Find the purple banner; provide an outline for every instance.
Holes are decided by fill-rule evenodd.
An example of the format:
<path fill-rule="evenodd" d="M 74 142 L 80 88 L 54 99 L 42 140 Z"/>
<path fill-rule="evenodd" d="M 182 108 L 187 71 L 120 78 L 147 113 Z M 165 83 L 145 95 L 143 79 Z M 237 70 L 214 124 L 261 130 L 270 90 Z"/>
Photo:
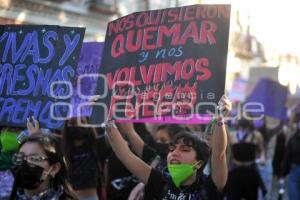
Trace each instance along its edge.
<path fill-rule="evenodd" d="M 285 120 L 287 117 L 287 113 L 286 102 L 288 94 L 288 88 L 282 85 L 275 81 L 267 79 L 261 79 L 247 99 L 247 102 L 260 103 L 264 106 L 264 110 L 263 113 L 258 113 L 261 114 L 265 114 L 265 115 L 279 119 Z M 254 115 L 255 117 L 255 113 L 251 113 Z"/>
<path fill-rule="evenodd" d="M 90 42 L 88 43 L 83 43 L 80 55 L 75 81 L 73 85 L 73 96 L 71 101 L 72 107 L 72 112 L 71 117 L 87 116 L 91 116 L 92 108 L 84 105 L 88 102 L 89 96 L 95 95 L 97 82 L 97 77 L 99 73 L 100 66 L 102 58 L 102 54 L 104 43 L 100 42 Z"/>

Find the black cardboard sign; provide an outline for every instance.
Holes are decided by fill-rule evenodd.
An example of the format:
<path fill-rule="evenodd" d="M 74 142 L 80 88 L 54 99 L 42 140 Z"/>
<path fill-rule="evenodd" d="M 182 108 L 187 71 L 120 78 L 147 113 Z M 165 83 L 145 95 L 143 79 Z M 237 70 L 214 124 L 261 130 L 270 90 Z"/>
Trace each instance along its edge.
<path fill-rule="evenodd" d="M 84 28 L 66 27 L 47 25 L 6 25 L 0 27 L 0 119 L 0 124 L 7 126 L 26 126 L 27 118 L 33 116 L 39 121 L 41 127 L 54 128 L 62 128 L 64 125 L 64 120 L 59 120 L 68 116 L 70 101 L 72 90 L 70 87 L 72 84 L 84 35 Z"/>
<path fill-rule="evenodd" d="M 189 6 L 133 13 L 110 22 L 107 29 L 100 73 L 106 77 L 107 91 L 101 82 L 98 86 L 97 93 L 103 96 L 100 101 L 105 103 L 94 107 L 92 117 L 92 123 L 99 123 L 109 119 L 124 120 L 137 120 L 148 118 L 155 118 L 163 116 L 181 116 L 206 113 L 206 111 L 215 109 L 211 104 L 216 104 L 224 93 L 230 16 L 230 5 L 194 5 Z"/>

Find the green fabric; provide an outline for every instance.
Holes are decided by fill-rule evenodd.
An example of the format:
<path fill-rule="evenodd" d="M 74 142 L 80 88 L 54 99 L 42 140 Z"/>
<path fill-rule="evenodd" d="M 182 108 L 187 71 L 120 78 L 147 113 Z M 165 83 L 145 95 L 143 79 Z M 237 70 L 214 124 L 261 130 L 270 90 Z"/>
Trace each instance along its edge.
<path fill-rule="evenodd" d="M 206 128 L 204 132 L 206 134 L 210 134 L 208 135 L 213 134 L 213 129 L 216 122 L 217 121 L 213 118 L 212 118 L 208 125 L 207 124 Z"/>
<path fill-rule="evenodd" d="M 178 187 L 186 180 L 191 176 L 193 175 L 195 171 L 193 165 L 189 164 L 168 164 L 168 170 L 175 185 Z"/>
<path fill-rule="evenodd" d="M 18 141 L 17 140 L 18 133 L 16 132 L 12 132 L 7 130 L 3 130 L 5 131 L 2 131 L 0 136 L 0 140 L 2 147 L 1 151 L 4 152 L 14 152 L 18 151 L 19 145 Z"/>
<path fill-rule="evenodd" d="M 201 160 L 199 161 L 193 165 L 191 164 L 168 164 L 168 170 L 173 181 L 176 186 L 177 187 L 178 187 L 185 181 L 194 174 L 195 174 L 197 169 L 194 167 L 199 164 L 202 165 L 203 161 Z"/>

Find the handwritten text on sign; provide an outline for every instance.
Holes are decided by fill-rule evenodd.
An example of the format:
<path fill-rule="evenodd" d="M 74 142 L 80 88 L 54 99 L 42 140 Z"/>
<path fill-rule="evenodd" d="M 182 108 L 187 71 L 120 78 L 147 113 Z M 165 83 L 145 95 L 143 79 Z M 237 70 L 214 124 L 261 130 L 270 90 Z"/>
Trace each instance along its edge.
<path fill-rule="evenodd" d="M 63 125 L 64 121 L 55 120 L 55 117 L 63 116 L 67 115 L 67 108 L 63 106 L 50 107 L 55 101 L 67 101 L 70 93 L 72 92 L 70 86 L 75 74 L 74 67 L 76 67 L 79 52 L 83 37 L 84 29 L 68 27 L 50 26 L 2 26 L 2 30 L 0 36 L 0 62 L 0 92 L 1 96 L 0 101 L 0 118 L 1 124 L 17 126 L 25 126 L 26 120 L 29 116 L 35 116 L 43 126 L 50 128 L 59 128 Z"/>
<path fill-rule="evenodd" d="M 227 52 L 229 29 L 230 5 L 195 5 L 184 7 L 134 13 L 111 22 L 108 25 L 102 63 L 100 72 L 106 76 L 110 95 L 104 100 L 109 108 L 108 118 L 121 119 L 139 119 L 148 117 L 178 115 L 184 115 L 194 113 L 205 113 L 209 106 L 200 106 L 197 111 L 196 105 L 200 103 L 216 103 L 224 92 Z M 100 109 L 95 108 L 94 117 L 101 121 L 101 117 L 95 116 L 101 113 Z M 98 88 L 98 94 L 102 89 Z"/>

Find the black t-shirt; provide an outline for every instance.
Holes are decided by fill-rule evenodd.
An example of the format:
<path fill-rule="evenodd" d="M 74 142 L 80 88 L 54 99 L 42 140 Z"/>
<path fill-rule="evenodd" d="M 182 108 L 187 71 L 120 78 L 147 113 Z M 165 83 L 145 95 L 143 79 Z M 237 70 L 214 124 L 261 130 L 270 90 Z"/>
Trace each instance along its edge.
<path fill-rule="evenodd" d="M 138 182 L 138 179 L 133 176 L 117 157 L 114 152 L 110 152 L 108 156 L 106 157 L 107 161 L 107 195 L 109 200 L 127 200 L 130 193 L 135 186 Z M 134 124 L 134 128 L 139 135 L 145 143 L 150 144 L 154 144 L 153 140 L 150 135 L 145 128 L 145 125 L 141 123 Z M 149 146 L 145 152 L 145 159 L 151 161 L 156 155 Z"/>
<path fill-rule="evenodd" d="M 99 186 L 100 176 L 100 165 L 102 154 L 105 152 L 104 141 L 102 137 L 96 139 L 94 146 L 86 142 L 82 145 L 78 147 L 74 147 L 71 154 L 71 182 L 75 190 L 79 190 L 91 188 L 95 188 Z M 99 152 L 97 147 L 101 146 L 103 150 Z"/>
<path fill-rule="evenodd" d="M 220 200 L 224 197 L 223 193 L 218 191 L 210 176 L 205 175 L 203 174 L 199 174 L 196 182 L 189 186 L 177 188 L 174 184 L 169 174 L 166 172 L 161 173 L 153 169 L 152 170 L 145 188 L 145 200 Z"/>
<path fill-rule="evenodd" d="M 135 186 L 138 182 L 138 181 L 127 169 L 117 157 L 114 153 L 109 157 L 107 165 L 108 173 L 107 182 L 108 180 L 107 189 L 107 195 L 109 200 L 127 200 L 129 195 L 131 191 Z"/>

